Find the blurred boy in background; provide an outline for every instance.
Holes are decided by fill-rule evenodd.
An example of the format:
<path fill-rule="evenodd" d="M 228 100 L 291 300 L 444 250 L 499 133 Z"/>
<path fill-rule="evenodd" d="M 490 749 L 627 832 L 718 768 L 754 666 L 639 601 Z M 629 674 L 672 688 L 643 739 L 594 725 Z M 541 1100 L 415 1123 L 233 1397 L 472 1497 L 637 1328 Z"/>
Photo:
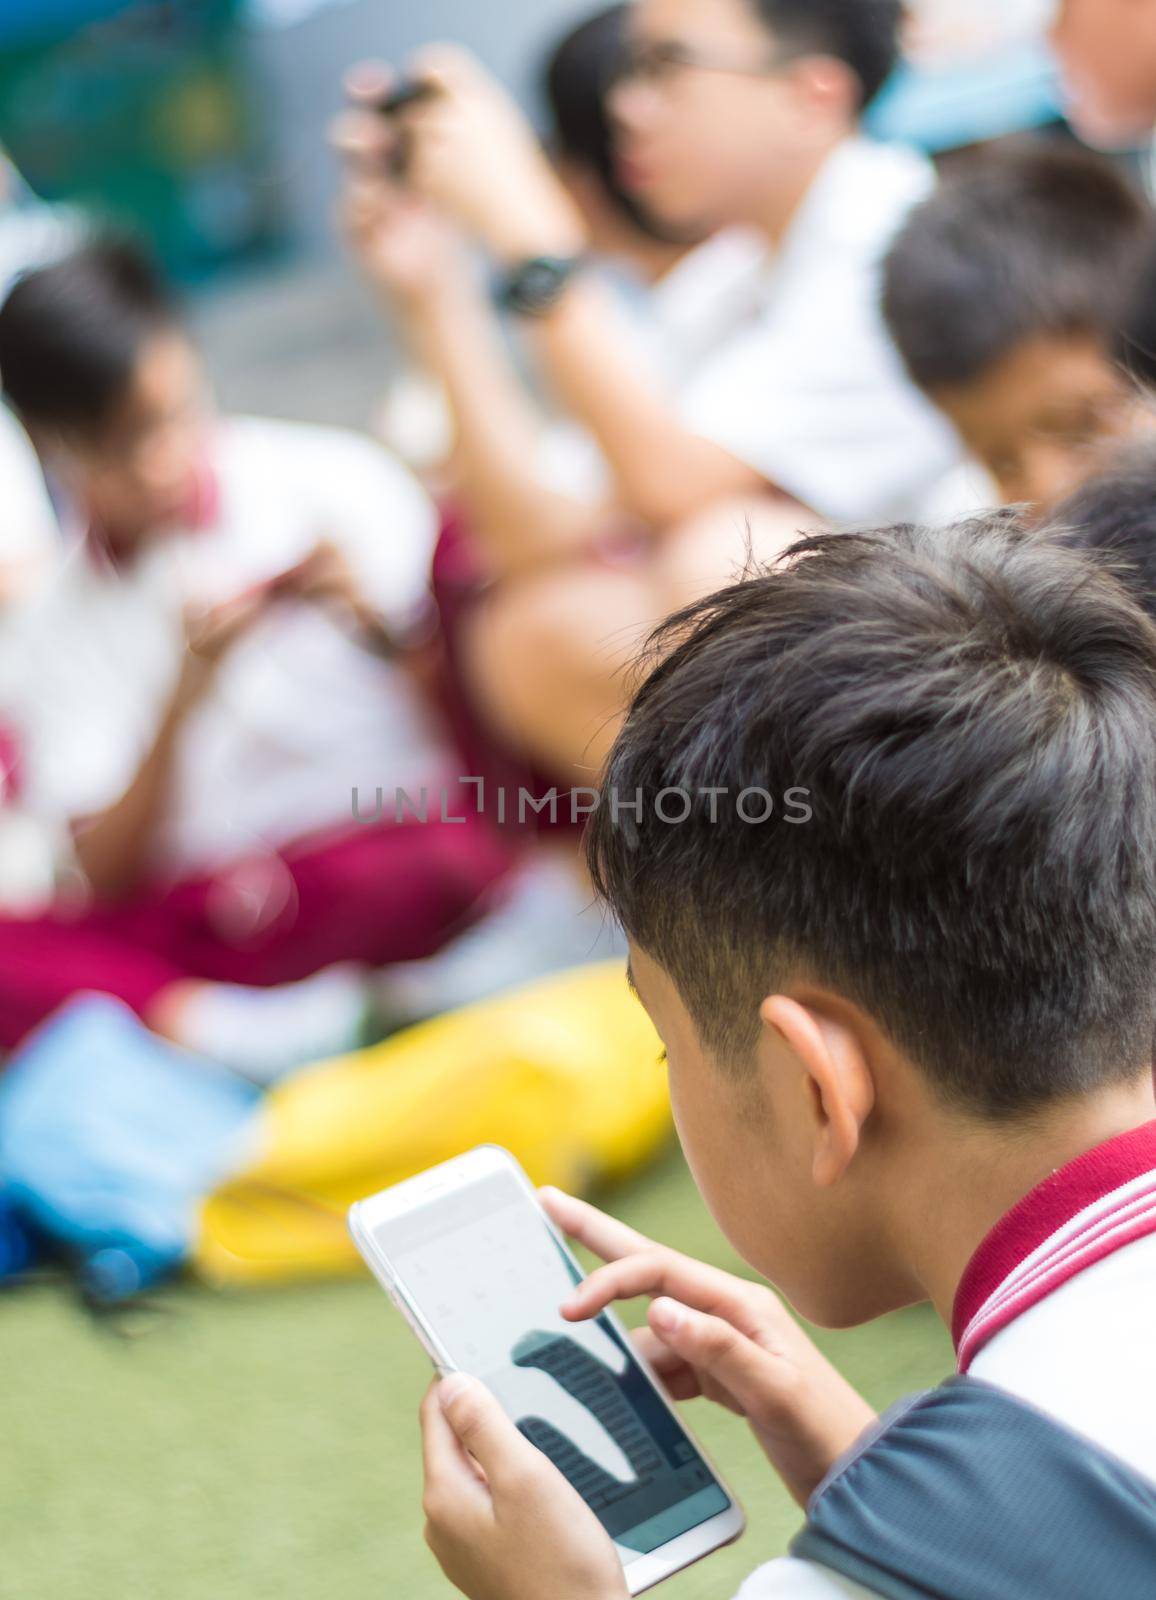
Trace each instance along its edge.
<path fill-rule="evenodd" d="M 589 542 L 615 510 L 664 528 L 733 493 L 756 496 L 772 485 L 834 519 L 910 506 L 935 490 L 958 457 L 957 441 L 908 386 L 879 317 L 875 291 L 879 257 L 908 209 L 932 188 L 932 171 L 919 157 L 861 139 L 857 120 L 895 62 L 900 7 L 891 0 L 843 0 L 817 8 L 800 0 L 641 0 L 631 8 L 629 43 L 610 100 L 619 181 L 661 226 L 710 233 L 733 224 L 755 228 L 763 241 L 765 272 L 757 302 L 672 390 L 641 370 L 604 294 L 582 267 L 588 239 L 582 216 L 514 106 L 477 65 L 458 51 L 432 50 L 410 67 L 435 91 L 390 120 L 369 109 L 346 120 L 342 141 L 351 161 L 348 219 L 366 270 L 403 317 L 425 360 L 443 379 L 455 410 L 464 493 L 499 562 L 515 560 L 519 545 L 540 552 Z M 488 432 L 491 311 L 463 262 L 454 227 L 481 243 L 503 273 L 505 304 L 523 317 L 541 368 L 564 408 L 596 438 L 610 472 L 609 498 L 546 496 Z M 352 87 L 368 107 L 389 90 L 381 73 L 354 78 Z M 404 183 L 390 172 L 398 155 L 404 156 Z"/>
<path fill-rule="evenodd" d="M 609 98 L 616 180 L 661 229 L 719 236 L 738 228 L 759 238 L 760 268 L 738 285 L 710 269 L 711 239 L 696 290 L 696 324 L 711 331 L 673 376 L 652 370 L 586 262 L 588 227 L 516 109 L 474 63 L 457 52 L 429 51 L 410 67 L 433 91 L 390 119 L 375 108 L 395 80 L 378 69 L 355 73 L 350 86 L 363 109 L 344 119 L 339 139 L 349 161 L 346 221 L 365 268 L 445 386 L 456 420 L 458 487 L 489 573 L 503 580 L 469 620 L 465 675 L 482 714 L 497 734 L 559 776 L 583 782 L 622 703 L 620 673 L 637 637 L 675 605 L 726 581 L 745 558 L 747 518 L 761 522 L 769 495 L 811 510 L 835 519 L 897 511 L 930 516 L 975 503 L 975 484 L 961 482 L 959 438 L 908 382 L 877 306 L 879 261 L 906 212 L 934 186 L 932 168 L 918 156 L 861 138 L 857 120 L 895 62 L 900 8 L 889 0 L 836 0 L 820 8 L 794 0 L 641 0 L 630 8 L 628 43 Z M 562 409 L 598 445 L 584 482 L 546 481 L 510 418 L 511 375 L 493 313 L 462 252 L 462 234 L 485 247 L 503 277 L 503 302 L 523 323 L 539 368 Z M 671 282 L 699 262 L 697 250 L 672 270 Z M 679 575 L 673 587 L 658 564 L 670 558 Z"/>
<path fill-rule="evenodd" d="M 1105 452 L 1148 424 L 1148 409 L 1119 359 L 1119 348 L 1156 235 L 1151 212 L 1143 197 L 1104 159 L 1074 147 L 1040 142 L 997 149 L 962 164 L 945 177 L 938 191 L 913 212 L 890 250 L 885 269 L 884 306 L 888 323 L 913 379 L 948 416 L 977 459 L 989 470 L 1004 501 L 1048 508 L 1097 467 Z"/>
<path fill-rule="evenodd" d="M 473 810 L 460 826 L 440 823 L 437 793 L 451 762 L 401 661 L 423 619 L 435 513 L 419 487 L 375 445 L 343 433 L 278 422 L 213 417 L 199 360 L 163 287 L 133 247 L 105 240 L 20 279 L 0 312 L 0 362 L 6 395 L 33 436 L 59 505 L 69 553 L 46 593 L 4 636 L 4 713 L 19 735 L 26 802 L 38 815 L 71 825 L 88 909 L 60 908 L 41 920 L 0 922 L 0 1040 L 8 1045 L 76 987 L 119 994 L 162 1033 L 247 1070 L 328 1052 L 353 1042 L 365 1003 L 360 979 L 340 969 L 298 991 L 279 988 L 344 962 L 363 967 L 427 955 L 472 917 L 506 859 Z M 394 789 L 434 791 L 429 825 L 395 825 Z M 353 822 L 354 788 L 371 826 Z"/>

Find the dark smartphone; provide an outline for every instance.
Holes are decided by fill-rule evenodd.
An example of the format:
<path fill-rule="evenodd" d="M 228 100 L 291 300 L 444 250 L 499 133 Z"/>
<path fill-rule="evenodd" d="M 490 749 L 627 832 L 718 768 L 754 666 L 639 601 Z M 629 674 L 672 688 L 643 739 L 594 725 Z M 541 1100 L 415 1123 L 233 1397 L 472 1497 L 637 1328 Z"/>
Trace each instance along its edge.
<path fill-rule="evenodd" d="M 423 80 L 409 80 L 401 83 L 381 99 L 376 105 L 376 109 L 382 116 L 393 117 L 412 105 L 420 103 L 434 97 L 439 92 L 436 85 Z"/>

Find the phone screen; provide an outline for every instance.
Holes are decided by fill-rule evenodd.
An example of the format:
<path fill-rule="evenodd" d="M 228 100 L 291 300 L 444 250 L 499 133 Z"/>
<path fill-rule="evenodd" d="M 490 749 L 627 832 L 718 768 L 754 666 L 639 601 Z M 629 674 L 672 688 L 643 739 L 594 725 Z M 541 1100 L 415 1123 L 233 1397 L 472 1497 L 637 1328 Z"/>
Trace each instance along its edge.
<path fill-rule="evenodd" d="M 564 1321 L 557 1310 L 581 1276 L 513 1174 L 497 1172 L 377 1227 L 374 1234 L 420 1318 L 435 1332 L 454 1366 L 485 1381 L 523 1433 L 552 1460 L 593 1510 L 619 1548 L 623 1562 L 652 1551 L 729 1509 L 731 1500 L 636 1361 L 627 1341 L 606 1317 L 575 1325 Z"/>

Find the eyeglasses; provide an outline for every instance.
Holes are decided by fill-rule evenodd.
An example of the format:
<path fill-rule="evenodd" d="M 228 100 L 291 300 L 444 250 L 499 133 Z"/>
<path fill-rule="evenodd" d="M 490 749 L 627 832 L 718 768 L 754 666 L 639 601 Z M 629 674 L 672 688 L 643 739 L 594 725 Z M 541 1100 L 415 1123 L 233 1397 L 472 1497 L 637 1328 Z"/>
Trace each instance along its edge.
<path fill-rule="evenodd" d="M 755 78 L 772 75 L 794 58 L 787 53 L 777 52 L 760 61 L 741 61 L 695 50 L 691 47 L 671 42 L 636 43 L 626 46 L 613 76 L 613 84 L 632 82 L 663 89 L 671 87 L 688 72 L 701 71 Z"/>

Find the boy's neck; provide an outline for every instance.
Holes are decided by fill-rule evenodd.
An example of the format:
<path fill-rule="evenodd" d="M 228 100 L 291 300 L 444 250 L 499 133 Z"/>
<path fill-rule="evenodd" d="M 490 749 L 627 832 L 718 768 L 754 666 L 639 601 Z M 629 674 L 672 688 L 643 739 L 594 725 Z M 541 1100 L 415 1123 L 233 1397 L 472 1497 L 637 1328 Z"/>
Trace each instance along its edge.
<path fill-rule="evenodd" d="M 800 155 L 791 174 L 782 174 L 772 189 L 766 192 L 748 220 L 776 248 L 781 245 L 822 171 L 836 151 L 856 133 L 856 129 L 848 128 L 827 140 L 817 142 L 811 150 Z"/>
<path fill-rule="evenodd" d="M 1094 1099 L 1069 1103 L 1037 1119 L 990 1125 L 956 1119 L 940 1123 L 942 1138 L 925 1141 L 902 1173 L 896 1175 L 893 1239 L 911 1275 L 918 1297 L 929 1299 L 949 1327 L 955 1295 L 969 1261 L 993 1226 L 1045 1178 L 1091 1149 L 1156 1118 L 1156 1103 L 1151 1079 L 1106 1091 Z"/>

